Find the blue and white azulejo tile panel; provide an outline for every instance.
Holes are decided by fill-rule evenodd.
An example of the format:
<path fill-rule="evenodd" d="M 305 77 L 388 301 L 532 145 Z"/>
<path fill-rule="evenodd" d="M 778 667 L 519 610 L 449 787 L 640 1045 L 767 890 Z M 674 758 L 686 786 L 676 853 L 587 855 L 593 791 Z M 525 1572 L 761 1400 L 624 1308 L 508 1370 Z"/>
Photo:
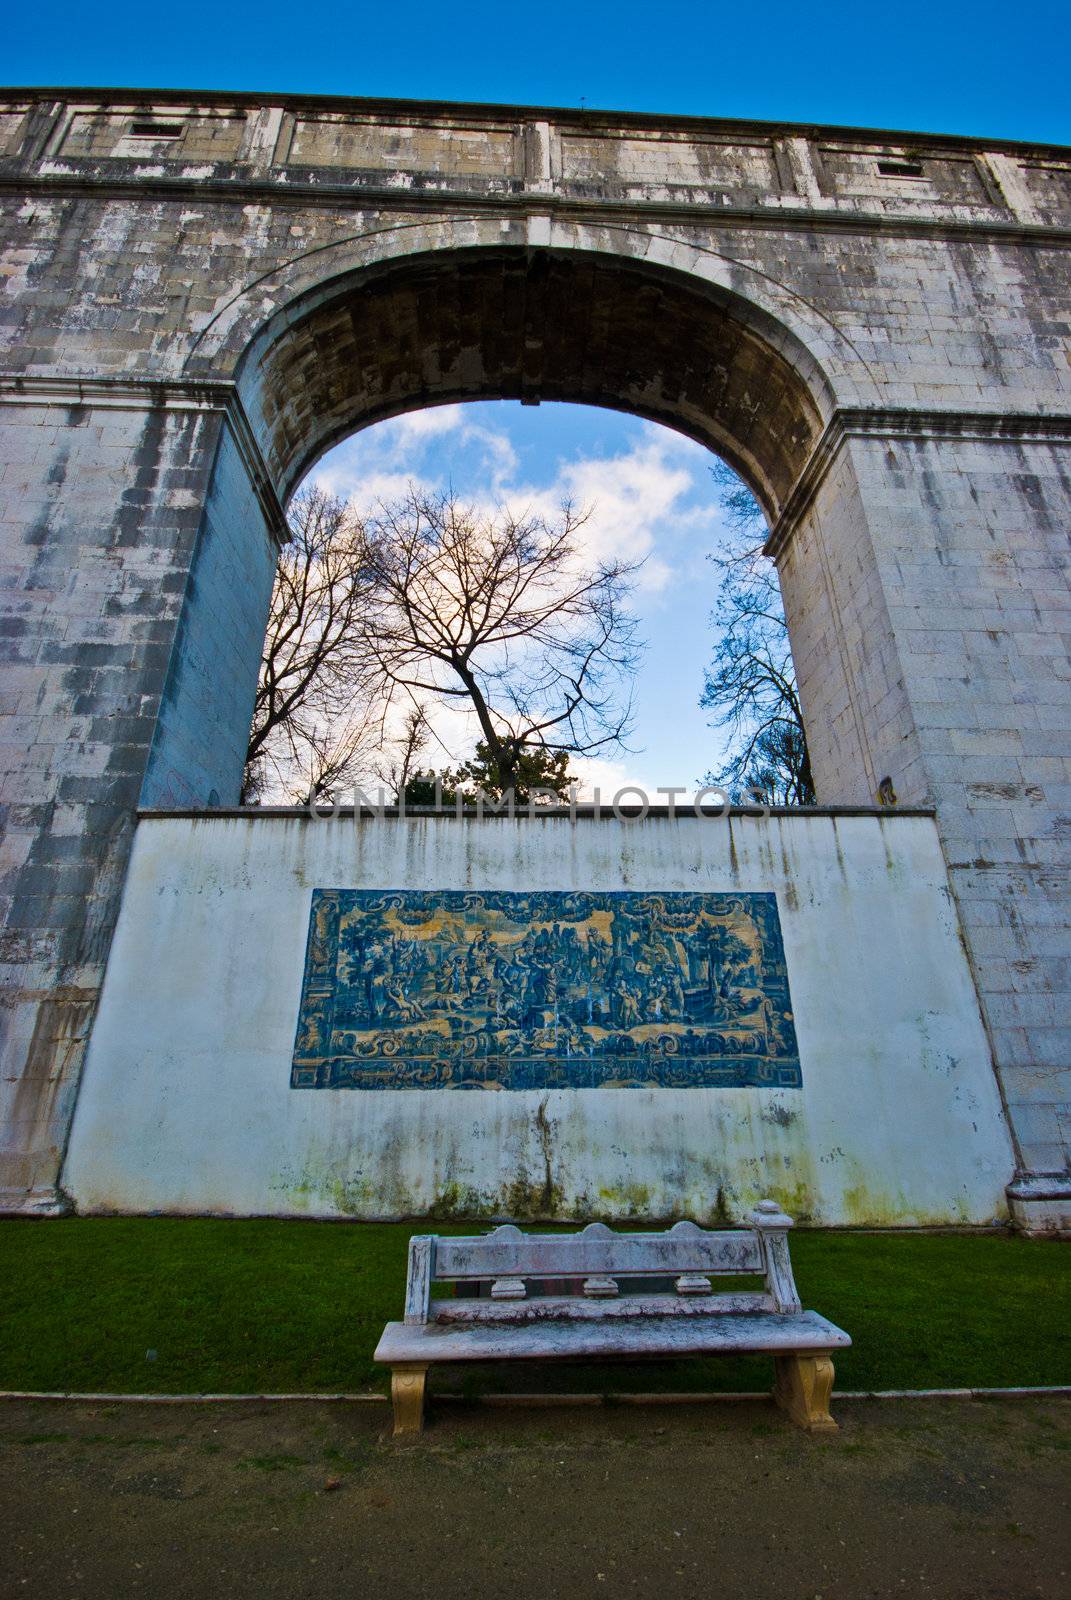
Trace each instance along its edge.
<path fill-rule="evenodd" d="M 501 1089 L 756 1086 L 795 1088 L 802 1081 L 776 897 L 773 893 L 703 893 L 316 889 L 313 896 L 291 1083 L 294 1088 L 407 1089 Z"/>

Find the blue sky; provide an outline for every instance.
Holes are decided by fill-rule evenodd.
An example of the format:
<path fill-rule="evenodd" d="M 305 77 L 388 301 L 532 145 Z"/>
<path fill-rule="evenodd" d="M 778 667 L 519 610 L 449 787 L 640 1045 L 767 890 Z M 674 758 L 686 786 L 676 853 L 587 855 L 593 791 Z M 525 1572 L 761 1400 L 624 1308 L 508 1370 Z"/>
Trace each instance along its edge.
<path fill-rule="evenodd" d="M 1027 0 L 1015 6 L 984 0 L 900 0 L 894 4 L 768 2 L 758 7 L 716 0 L 570 0 L 523 6 L 468 0 L 465 5 L 328 1 L 301 8 L 274 0 L 188 0 L 178 9 L 114 0 L 104 6 L 46 2 L 6 8 L 0 78 L 11 84 L 87 84 L 221 88 L 535 103 L 894 127 L 1064 142 L 1071 140 L 1071 101 L 1067 78 L 1071 9 L 1066 0 Z"/>

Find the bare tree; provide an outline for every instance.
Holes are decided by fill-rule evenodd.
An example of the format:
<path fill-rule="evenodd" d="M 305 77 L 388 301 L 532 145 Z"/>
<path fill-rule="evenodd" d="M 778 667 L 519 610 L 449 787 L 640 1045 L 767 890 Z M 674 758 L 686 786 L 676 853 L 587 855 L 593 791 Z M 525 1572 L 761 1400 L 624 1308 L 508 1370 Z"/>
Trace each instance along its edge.
<path fill-rule="evenodd" d="M 422 792 L 418 800 L 411 793 L 413 784 L 423 780 L 420 763 L 431 739 L 431 729 L 426 706 L 418 701 L 411 705 L 404 718 L 400 735 L 384 751 L 375 765 L 376 777 L 398 804 L 408 799 L 416 803 L 425 803 Z M 427 780 L 427 787 L 432 787 L 433 777 Z"/>
<path fill-rule="evenodd" d="M 710 725 L 730 734 L 729 757 L 720 772 L 707 774 L 707 781 L 724 785 L 734 799 L 759 798 L 771 804 L 803 805 L 815 803 L 816 798 L 784 611 L 775 566 L 761 553 L 767 527 L 757 501 L 729 468 L 720 462 L 713 472 L 729 527 L 728 553 L 709 557 L 722 575 L 712 621 L 719 634 L 712 663 L 706 672 L 700 705 L 716 714 Z"/>
<path fill-rule="evenodd" d="M 405 496 L 364 521 L 362 573 L 372 601 L 364 615 L 363 644 L 396 692 L 467 705 L 475 715 L 489 773 L 499 793 L 514 793 L 525 756 L 534 752 L 585 754 L 622 744 L 632 718 L 628 681 L 638 659 L 636 624 L 626 606 L 636 565 L 617 560 L 586 567 L 581 560 L 576 537 L 585 519 L 567 505 L 553 524 L 535 515 L 516 515 L 503 506 L 486 515 L 446 494 L 431 495 L 411 486 Z"/>
<path fill-rule="evenodd" d="M 353 783 L 379 738 L 380 675 L 375 657 L 368 652 L 363 624 L 369 589 L 362 570 L 364 528 L 346 504 L 314 487 L 296 495 L 288 516 L 291 538 L 281 553 L 275 579 L 242 788 L 242 803 L 256 803 L 273 790 L 298 803 L 334 796 Z"/>

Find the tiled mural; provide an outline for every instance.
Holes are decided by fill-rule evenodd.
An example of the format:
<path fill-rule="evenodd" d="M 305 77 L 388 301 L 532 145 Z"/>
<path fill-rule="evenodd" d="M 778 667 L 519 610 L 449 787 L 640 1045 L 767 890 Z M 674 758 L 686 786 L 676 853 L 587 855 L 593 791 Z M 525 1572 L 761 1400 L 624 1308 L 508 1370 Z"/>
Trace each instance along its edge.
<path fill-rule="evenodd" d="M 628 892 L 388 891 L 316 889 L 313 898 L 291 1082 L 295 1088 L 501 1088 L 800 1086 L 800 1067 L 775 895 Z"/>

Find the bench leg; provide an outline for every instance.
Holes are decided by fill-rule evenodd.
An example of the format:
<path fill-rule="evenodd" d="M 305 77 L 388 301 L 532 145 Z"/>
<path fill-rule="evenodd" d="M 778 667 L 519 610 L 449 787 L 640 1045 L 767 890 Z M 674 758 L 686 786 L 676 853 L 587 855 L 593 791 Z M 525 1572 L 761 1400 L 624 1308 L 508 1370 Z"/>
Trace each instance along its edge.
<path fill-rule="evenodd" d="M 427 1365 L 395 1365 L 391 1370 L 391 1394 L 394 1420 L 393 1437 L 422 1433 L 423 1429 Z"/>
<path fill-rule="evenodd" d="M 836 1431 L 838 1426 L 830 1415 L 829 1405 L 834 1375 L 833 1363 L 828 1354 L 793 1354 L 775 1357 L 775 1383 L 773 1393 L 775 1401 L 797 1425 L 811 1432 Z"/>

